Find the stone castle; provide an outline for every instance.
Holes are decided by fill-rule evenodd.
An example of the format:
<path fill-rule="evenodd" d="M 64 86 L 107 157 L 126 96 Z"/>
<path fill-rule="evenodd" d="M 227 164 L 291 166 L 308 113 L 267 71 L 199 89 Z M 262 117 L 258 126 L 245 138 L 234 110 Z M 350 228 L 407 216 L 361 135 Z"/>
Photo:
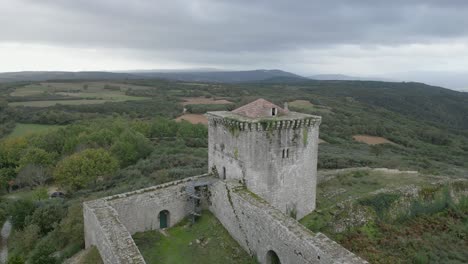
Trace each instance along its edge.
<path fill-rule="evenodd" d="M 317 158 L 320 117 L 289 111 L 263 99 L 260 99 L 232 111 L 207 112 L 209 137 L 209 173 L 140 190 L 108 197 L 84 203 L 85 242 L 87 247 L 94 245 L 98 248 L 104 263 L 145 263 L 131 236 L 135 233 L 169 227 L 190 216 L 194 221 L 204 208 L 210 210 L 238 243 L 253 257 L 261 263 L 367 263 L 321 233 L 313 233 L 296 221 L 315 210 L 317 175 Z"/>

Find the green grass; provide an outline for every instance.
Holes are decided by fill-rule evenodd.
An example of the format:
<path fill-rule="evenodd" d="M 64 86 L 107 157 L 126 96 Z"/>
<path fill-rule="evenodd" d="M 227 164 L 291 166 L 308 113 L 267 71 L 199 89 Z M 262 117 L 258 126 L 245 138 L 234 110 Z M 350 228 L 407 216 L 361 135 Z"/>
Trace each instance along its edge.
<path fill-rule="evenodd" d="M 317 210 L 300 220 L 302 224 L 314 232 L 322 232 L 348 249 L 372 263 L 466 263 L 468 256 L 466 240 L 468 236 L 468 198 L 461 196 L 459 203 L 454 203 L 448 194 L 450 189 L 457 190 L 466 188 L 466 183 L 453 184 L 442 187 L 432 183 L 440 182 L 443 178 L 415 173 L 396 173 L 361 169 L 349 171 L 331 171 L 325 175 L 327 180 L 319 184 L 317 191 Z M 411 190 L 410 186 L 419 186 L 421 198 L 412 198 L 392 189 L 402 189 Z M 385 188 L 386 192 L 377 192 Z"/>
<path fill-rule="evenodd" d="M 152 231 L 134 234 L 134 239 L 145 259 L 147 263 L 164 263 L 168 264 L 217 263 L 229 264 L 242 263 L 256 263 L 238 244 L 229 234 L 215 217 L 208 211 L 204 211 L 201 216 L 193 226 L 190 226 L 189 221 L 185 220 L 176 226 L 167 230 L 169 237 L 166 237 L 157 231 Z M 196 243 L 198 239 L 201 243 Z"/>
<path fill-rule="evenodd" d="M 427 185 L 432 178 L 431 176 L 426 176 L 416 173 L 394 173 L 381 171 L 368 170 L 364 169 L 355 171 L 337 173 L 334 177 L 327 181 L 319 184 L 317 191 L 320 205 L 322 209 L 336 204 L 339 202 L 349 199 L 356 199 L 364 196 L 371 192 L 384 188 L 395 188 L 412 184 L 419 185 Z"/>
<path fill-rule="evenodd" d="M 326 113 L 328 114 L 333 113 L 330 107 L 322 106 L 318 105 L 314 105 L 307 101 L 303 100 L 298 100 L 300 101 L 295 101 L 289 102 L 289 106 L 291 107 L 291 110 L 299 112 L 314 113 L 321 114 Z"/>
<path fill-rule="evenodd" d="M 66 105 L 73 105 L 94 104 L 101 104 L 107 102 L 107 100 L 52 100 L 48 101 L 35 101 L 21 102 L 17 102 L 9 103 L 9 106 L 20 106 L 39 107 L 47 107 L 59 104 Z"/>
<path fill-rule="evenodd" d="M 79 264 L 102 264 L 103 262 L 99 253 L 99 252 L 96 247 L 94 247 L 94 246 L 90 248 L 81 259 L 80 258 Z"/>
<path fill-rule="evenodd" d="M 13 102 L 8 104 L 12 106 L 50 107 L 57 104 L 68 105 L 97 104 L 101 104 L 107 102 L 118 102 L 134 100 L 145 100 L 150 98 L 133 96 L 129 96 L 124 93 L 130 89 L 137 90 L 148 89 L 141 86 L 114 83 L 100 82 L 84 82 L 72 83 L 44 83 L 29 85 L 15 89 L 10 95 L 18 97 L 25 97 L 32 96 L 31 101 L 21 102 Z M 78 99 L 76 100 L 47 100 L 50 95 L 57 96 L 64 96 Z M 115 90 L 105 89 L 106 85 L 111 86 L 121 90 Z M 44 98 L 44 101 L 37 98 Z"/>
<path fill-rule="evenodd" d="M 14 130 L 6 137 L 10 138 L 23 136 L 36 133 L 45 133 L 63 126 L 55 125 L 49 125 L 31 124 L 27 124 L 17 123 Z"/>

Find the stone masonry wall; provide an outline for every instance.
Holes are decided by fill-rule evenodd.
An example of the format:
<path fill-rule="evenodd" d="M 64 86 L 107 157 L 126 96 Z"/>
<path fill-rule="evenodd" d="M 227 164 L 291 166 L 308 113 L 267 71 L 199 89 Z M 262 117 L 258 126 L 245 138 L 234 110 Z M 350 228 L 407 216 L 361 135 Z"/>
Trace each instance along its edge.
<path fill-rule="evenodd" d="M 118 213 L 120 221 L 125 225 L 127 229 L 132 235 L 137 232 L 141 232 L 159 229 L 160 222 L 158 217 L 160 212 L 164 210 L 169 211 L 168 227 L 172 226 L 186 217 L 189 212 L 188 203 L 188 198 L 185 189 L 188 182 L 199 177 L 194 177 L 187 179 L 168 183 L 140 190 L 132 192 L 117 195 L 106 198 L 108 202 Z"/>
<path fill-rule="evenodd" d="M 163 210 L 169 210 L 169 216 L 168 226 L 172 226 L 187 216 L 188 212 L 187 196 L 185 192 L 185 186 L 191 181 L 199 179 L 206 175 L 203 175 L 189 178 L 135 191 L 107 197 L 100 199 L 83 203 L 83 208 L 85 239 L 86 248 L 95 245 L 98 249 L 105 264 L 144 263 L 145 262 L 133 240 L 131 235 L 137 232 L 159 229 L 159 223 L 158 214 Z"/>
<path fill-rule="evenodd" d="M 102 259 L 105 264 L 124 264 L 129 263 L 144 264 L 145 262 L 131 236 L 125 227 L 119 220 L 117 212 L 103 199 L 99 199 L 91 202 L 85 202 L 83 206 L 84 216 L 84 220 L 85 242 L 86 248 L 95 245 L 99 251 Z"/>
<path fill-rule="evenodd" d="M 271 204 L 285 213 L 296 211 L 296 217 L 299 219 L 315 210 L 318 139 L 320 120 L 300 120 L 277 122 L 272 122 L 266 125 L 259 123 L 239 123 L 229 124 L 225 119 L 208 115 L 209 121 L 209 168 L 216 168 L 220 178 L 224 178 L 224 171 L 227 180 L 235 180 L 243 182 L 248 189 L 265 199 Z M 287 157 L 283 157 L 283 150 L 287 153 Z"/>
<path fill-rule="evenodd" d="M 260 263 L 267 263 L 267 252 L 271 250 L 277 254 L 283 264 L 322 263 L 367 263 L 322 234 L 314 234 L 301 225 L 294 219 L 284 214 L 250 191 L 243 185 L 235 181 L 224 181 L 210 177 L 198 176 L 179 181 L 172 182 L 136 191 L 108 197 L 84 203 L 83 209 L 84 213 L 85 237 L 86 247 L 96 245 L 105 264 L 146 263 L 130 235 L 134 233 L 159 228 L 157 214 L 162 210 L 170 210 L 170 225 L 173 225 L 187 215 L 188 202 L 184 189 L 190 181 L 201 180 L 205 181 L 210 180 L 211 184 L 203 196 L 207 201 L 203 201 L 238 243 L 251 255 L 256 257 Z"/>
<path fill-rule="evenodd" d="M 267 263 L 267 252 L 273 250 L 278 256 L 282 264 L 323 263 L 367 263 L 321 233 L 315 234 L 305 228 L 295 220 L 285 215 L 262 199 L 249 191 L 243 186 L 232 182 L 218 181 L 210 187 L 211 199 L 211 205 L 210 209 L 232 236 L 250 254 L 257 257 L 259 263 Z"/>

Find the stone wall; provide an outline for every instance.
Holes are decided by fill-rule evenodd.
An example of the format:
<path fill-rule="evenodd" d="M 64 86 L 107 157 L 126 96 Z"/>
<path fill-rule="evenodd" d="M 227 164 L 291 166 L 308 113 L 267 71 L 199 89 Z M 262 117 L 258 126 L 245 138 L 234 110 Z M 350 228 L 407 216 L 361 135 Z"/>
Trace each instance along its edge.
<path fill-rule="evenodd" d="M 292 212 L 299 219 L 315 210 L 318 139 L 320 118 L 309 116 L 305 119 L 274 121 L 265 124 L 258 122 L 238 122 L 208 114 L 209 122 L 209 166 L 216 169 L 221 179 L 242 181 L 248 189 L 260 196 L 283 212 L 288 214 Z"/>
<path fill-rule="evenodd" d="M 211 204 L 210 209 L 232 236 L 248 253 L 257 258 L 260 263 L 269 263 L 267 259 L 267 253 L 272 250 L 277 254 L 282 264 L 321 263 L 367 263 L 321 233 L 315 234 L 308 230 L 295 220 L 285 215 L 262 199 L 249 191 L 243 186 L 233 182 L 219 181 L 212 185 L 210 189 L 211 197 Z"/>
<path fill-rule="evenodd" d="M 137 232 L 141 232 L 159 229 L 160 225 L 159 213 L 164 210 L 169 211 L 168 227 L 172 226 L 186 217 L 189 212 L 187 192 L 185 191 L 187 183 L 196 178 L 190 178 L 185 180 L 172 182 L 132 192 L 117 195 L 106 198 L 108 202 L 118 213 L 120 221 L 125 225 L 127 229 L 132 235 Z"/>
<path fill-rule="evenodd" d="M 238 243 L 251 255 L 257 258 L 260 263 L 267 263 L 267 253 L 272 250 L 277 254 L 283 264 L 294 263 L 366 263 L 322 234 L 315 234 L 305 228 L 292 218 L 286 215 L 236 181 L 224 181 L 210 177 L 199 176 L 109 197 L 83 203 L 84 214 L 85 236 L 86 248 L 94 244 L 98 249 L 105 264 L 146 263 L 130 235 L 135 233 L 159 228 L 158 213 L 164 209 L 170 212 L 169 225 L 174 225 L 188 214 L 188 198 L 185 191 L 185 187 L 192 182 L 203 181 L 211 181 L 207 191 L 203 192 L 204 201 L 201 203 L 208 207 Z"/>
<path fill-rule="evenodd" d="M 145 263 L 143 258 L 140 253 L 131 236 L 137 232 L 159 229 L 159 212 L 165 210 L 169 211 L 169 219 L 168 226 L 172 226 L 188 215 L 188 200 L 185 188 L 189 182 L 198 180 L 207 175 L 203 175 L 189 178 L 135 191 L 107 197 L 93 201 L 85 202 L 83 206 L 85 241 L 86 248 L 95 245 L 99 251 L 104 263 L 118 264 L 122 263 Z"/>
<path fill-rule="evenodd" d="M 85 240 L 86 248 L 95 245 L 99 251 L 102 259 L 104 263 L 121 264 L 128 263 L 143 264 L 145 262 L 131 236 L 125 227 L 119 220 L 117 212 L 104 199 L 101 199 L 89 202 L 85 202 L 83 206 L 84 216 L 84 222 Z"/>

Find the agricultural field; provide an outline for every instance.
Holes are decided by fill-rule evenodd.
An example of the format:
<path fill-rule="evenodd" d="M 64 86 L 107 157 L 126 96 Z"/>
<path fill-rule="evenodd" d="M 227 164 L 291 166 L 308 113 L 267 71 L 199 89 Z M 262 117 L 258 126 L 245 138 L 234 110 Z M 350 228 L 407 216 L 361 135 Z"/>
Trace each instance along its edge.
<path fill-rule="evenodd" d="M 200 114 L 183 114 L 183 115 L 176 118 L 175 120 L 179 122 L 183 120 L 187 121 L 193 124 L 202 124 L 206 125 L 208 124 L 208 120 L 207 119 L 204 115 Z"/>
<path fill-rule="evenodd" d="M 193 225 L 186 219 L 174 227 L 168 229 L 163 233 L 156 231 L 150 231 L 142 233 L 137 233 L 133 237 L 143 256 L 148 264 L 155 264 L 159 263 L 176 264 L 207 263 L 213 263 L 236 264 L 240 263 L 247 264 L 253 264 L 257 262 L 249 256 L 229 234 L 211 212 L 203 210 L 202 214 Z"/>
<path fill-rule="evenodd" d="M 288 103 L 289 107 L 291 107 L 293 111 L 304 112 L 314 112 L 318 114 L 323 113 L 329 114 L 333 112 L 332 111 L 330 107 L 323 106 L 319 105 L 315 105 L 310 102 L 311 101 L 305 100 L 295 100 Z"/>
<path fill-rule="evenodd" d="M 365 135 L 354 135 L 353 138 L 355 141 L 363 143 L 370 145 L 387 144 L 395 144 L 389 140 L 382 137 L 373 136 Z"/>
<path fill-rule="evenodd" d="M 190 98 L 182 98 L 184 102 L 182 103 L 183 105 L 202 104 L 231 104 L 233 103 L 225 99 L 219 99 L 200 97 L 192 97 Z"/>
<path fill-rule="evenodd" d="M 27 124 L 17 123 L 14 129 L 7 137 L 10 138 L 26 136 L 32 134 L 41 133 L 45 133 L 61 127 L 62 126 L 56 125 L 51 125 L 31 124 Z"/>
<path fill-rule="evenodd" d="M 126 84 L 99 82 L 85 82 L 55 83 L 43 83 L 33 84 L 17 88 L 9 94 L 13 100 L 8 104 L 11 106 L 46 107 L 57 105 L 57 104 L 68 105 L 101 104 L 107 102 L 119 102 L 135 100 L 146 100 L 149 98 L 126 95 L 130 91 L 139 91 L 148 89 L 148 87 Z"/>

